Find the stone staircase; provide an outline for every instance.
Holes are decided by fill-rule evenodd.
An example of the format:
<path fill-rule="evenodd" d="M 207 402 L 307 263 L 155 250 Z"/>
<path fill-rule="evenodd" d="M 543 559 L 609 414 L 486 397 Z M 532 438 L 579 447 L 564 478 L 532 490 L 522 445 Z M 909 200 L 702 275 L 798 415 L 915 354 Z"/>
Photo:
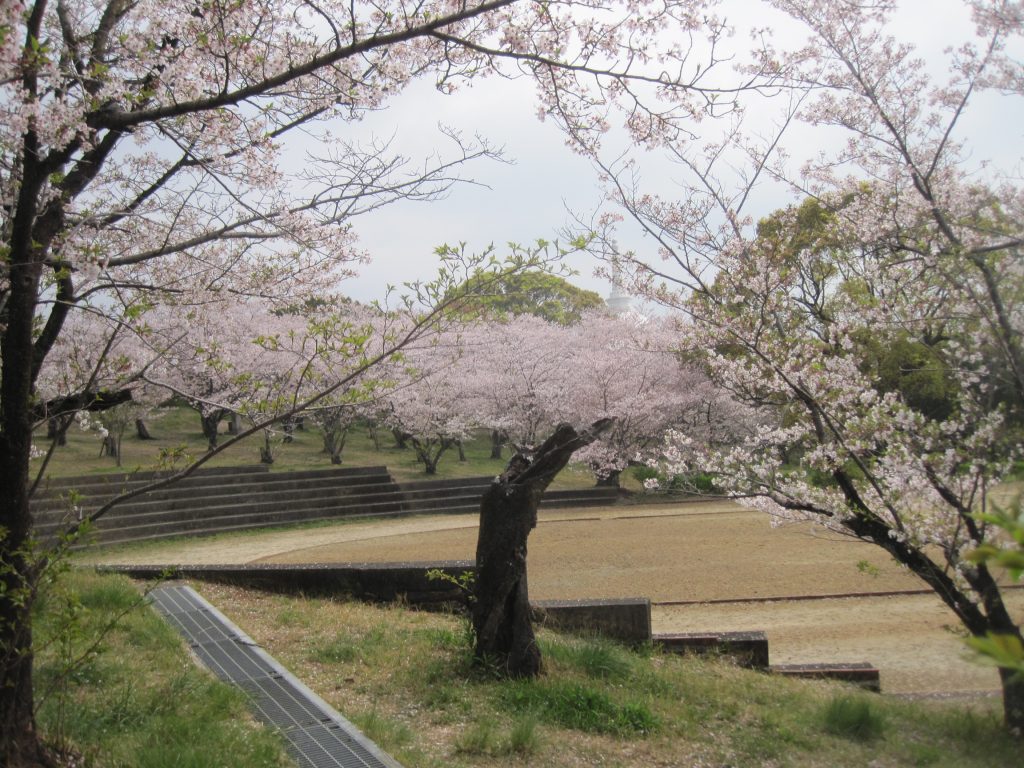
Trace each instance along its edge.
<path fill-rule="evenodd" d="M 396 483 L 385 466 L 273 472 L 261 466 L 201 469 L 170 486 L 151 491 L 117 505 L 98 522 L 91 536 L 90 543 L 113 544 L 186 535 L 204 535 L 265 527 L 347 518 L 364 518 L 401 515 L 476 512 L 491 478 L 483 477 Z M 155 472 L 56 479 L 48 482 L 33 499 L 36 535 L 44 542 L 51 541 L 74 520 L 93 511 L 118 494 L 144 486 L 162 477 Z M 615 502 L 616 489 L 596 488 L 576 491 L 549 491 L 542 502 L 542 507 L 602 505 Z"/>
<path fill-rule="evenodd" d="M 411 514 L 423 514 L 436 512 L 455 513 L 471 513 L 479 511 L 481 497 L 489 486 L 493 477 L 476 477 L 406 482 L 399 484 L 404 499 L 403 510 Z M 595 487 L 578 490 L 548 490 L 542 498 L 541 508 L 596 506 L 614 504 L 618 495 L 617 489 Z"/>

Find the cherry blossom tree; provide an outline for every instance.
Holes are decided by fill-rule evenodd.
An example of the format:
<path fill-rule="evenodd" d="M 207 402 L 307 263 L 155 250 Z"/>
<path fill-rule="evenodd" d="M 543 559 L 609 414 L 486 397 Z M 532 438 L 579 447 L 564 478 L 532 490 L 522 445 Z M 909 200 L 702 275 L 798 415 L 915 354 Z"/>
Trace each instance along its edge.
<path fill-rule="evenodd" d="M 469 438 L 476 424 L 466 407 L 459 347 L 452 338 L 442 337 L 441 341 L 427 346 L 408 349 L 403 356 L 404 372 L 386 398 L 391 406 L 389 424 L 406 436 L 426 474 L 435 474 L 441 457 L 458 442 Z"/>
<path fill-rule="evenodd" d="M 516 452 L 531 452 L 559 423 L 588 424 L 603 418 L 614 419 L 598 438 L 578 451 L 575 459 L 588 463 L 601 482 L 616 484 L 620 472 L 643 455 L 658 451 L 667 430 L 674 428 L 702 441 L 719 443 L 730 440 L 749 427 L 749 415 L 724 390 L 716 388 L 697 366 L 682 363 L 672 320 L 639 315 L 615 316 L 603 310 L 584 313 L 579 324 L 569 326 L 524 315 L 502 322 L 478 323 L 460 330 L 461 356 L 447 379 L 458 381 L 462 407 L 475 424 L 501 434 Z"/>
<path fill-rule="evenodd" d="M 715 470 L 721 485 L 780 520 L 810 520 L 884 548 L 932 588 L 974 638 L 999 637 L 1020 646 L 1021 630 L 988 563 L 964 554 L 1001 543 L 989 513 L 991 492 L 1020 454 L 1020 423 L 1024 413 L 1023 214 L 1019 181 L 971 163 L 970 110 L 986 91 L 1011 100 L 1021 95 L 1021 64 L 1010 55 L 1020 47 L 1023 17 L 1019 3 L 981 0 L 965 4 L 973 14 L 976 34 L 948 53 L 948 77 L 937 82 L 911 48 L 887 32 L 892 5 L 781 0 L 769 3 L 805 29 L 808 43 L 791 53 L 763 46 L 757 59 L 775 68 L 791 99 L 776 131 L 735 129 L 705 146 L 667 128 L 648 142 L 676 162 L 686 183 L 671 198 L 643 191 L 640 166 L 596 160 L 609 180 L 611 196 L 657 242 L 660 260 L 618 250 L 617 263 L 632 272 L 634 290 L 688 314 L 687 347 L 706 350 L 703 359 L 713 379 L 761 414 L 765 423 L 732 448 L 712 450 L 680 433 L 667 447 L 668 464 L 680 469 L 696 461 Z M 808 202 L 779 211 L 757 225 L 749 212 L 757 185 L 767 180 L 787 185 Z M 1024 680 L 1005 667 L 1000 670 L 1006 724 L 1019 732 L 1024 728 Z M 840 139 L 833 150 L 808 159 L 799 173 L 789 171 L 786 149 L 798 152 L 809 128 Z M 918 372 L 942 384 L 940 396 L 927 404 L 909 378 Z M 898 358 L 899 376 L 885 370 L 879 350 Z"/>
<path fill-rule="evenodd" d="M 386 396 L 401 378 L 401 363 L 397 360 L 387 359 L 370 371 L 362 372 L 346 386 L 319 400 L 316 406 L 303 412 L 321 430 L 325 454 L 329 455 L 332 464 L 340 464 L 347 436 L 356 423 L 370 423 L 372 429 L 381 418 L 381 412 L 392 413 Z M 343 312 L 313 319 L 310 325 L 310 337 L 316 343 L 316 352 L 307 371 L 304 384 L 309 392 L 322 391 L 338 378 L 339 373 L 351 368 L 353 357 L 351 347 L 338 342 L 342 339 L 349 339 L 351 343 L 363 343 L 374 345 L 383 353 L 388 342 L 386 329 L 389 318 L 374 308 L 350 302 L 344 305 Z"/>
<path fill-rule="evenodd" d="M 40 372 L 37 384 L 41 399 L 48 404 L 36 414 L 36 424 L 45 419 L 48 425 L 47 437 L 51 441 L 47 449 L 42 469 L 48 464 L 55 448 L 63 444 L 66 431 L 75 420 L 84 428 L 96 431 L 101 437 L 101 454 L 112 456 L 120 467 L 120 443 L 127 425 L 142 417 L 167 397 L 167 393 L 141 383 L 141 377 L 155 358 L 153 352 L 144 345 L 128 321 L 116 327 L 104 311 L 86 305 L 78 308 L 69 316 L 65 333 L 58 339 Z M 75 402 L 63 406 L 63 393 L 87 391 L 114 393 L 126 391 L 126 387 L 133 387 L 132 399 L 109 403 L 111 407 L 90 418 L 81 410 L 81 403 Z"/>
<path fill-rule="evenodd" d="M 37 380 L 73 309 L 89 299 L 120 321 L 121 307 L 170 302 L 181 307 L 253 296 L 284 302 L 330 290 L 363 256 L 356 246 L 352 217 L 396 199 L 432 199 L 457 182 L 461 163 L 494 154 L 490 147 L 449 132 L 451 150 L 424 165 L 393 155 L 383 143 L 360 144 L 329 129 L 328 120 L 356 120 L 418 77 L 431 77 L 440 91 L 450 91 L 469 78 L 498 70 L 533 76 L 540 87 L 541 112 L 571 123 L 579 136 L 596 137 L 609 123 L 603 105 L 620 98 L 631 130 L 641 131 L 647 114 L 662 118 L 716 109 L 729 92 L 709 89 L 717 58 L 713 48 L 695 68 L 697 52 L 672 42 L 718 24 L 697 2 L 632 3 L 627 6 L 512 0 L 347 3 L 298 0 L 203 1 L 187 6 L 162 0 L 13 0 L 4 4 L 0 26 L 0 185 L 4 261 L 0 284 L 0 524 L 5 534 L 0 551 L 0 740 L 7 765 L 47 763 L 32 715 L 31 599 L 39 570 L 30 552 L 30 460 Z M 127 393 L 87 389 L 59 394 L 44 410 L 101 409 L 127 398 Z M 315 147 L 297 171 L 289 173 L 283 161 L 293 134 Z M 666 107 L 662 95 L 670 89 L 690 94 Z"/>
<path fill-rule="evenodd" d="M 472 416 L 474 422 L 500 436 L 494 439 L 501 444 L 510 443 L 514 451 L 527 451 L 535 447 L 563 419 L 563 388 L 567 381 L 567 357 L 570 351 L 571 336 L 565 326 L 529 315 L 520 315 L 503 322 L 479 322 L 460 332 L 462 353 L 458 377 L 463 390 L 462 401 L 464 410 Z"/>
<path fill-rule="evenodd" d="M 593 313 L 574 330 L 567 352 L 572 379 L 562 387 L 570 399 L 564 417 L 574 422 L 610 418 L 615 419 L 597 440 L 577 452 L 576 459 L 587 463 L 598 478 L 598 484 L 617 486 L 621 472 L 631 463 L 641 461 L 657 452 L 670 428 L 704 444 L 717 443 L 742 433 L 750 422 L 725 391 L 715 387 L 695 364 L 684 365 L 677 349 L 678 339 L 672 332 L 674 321 L 669 318 L 650 318 L 635 314 L 620 316 Z"/>

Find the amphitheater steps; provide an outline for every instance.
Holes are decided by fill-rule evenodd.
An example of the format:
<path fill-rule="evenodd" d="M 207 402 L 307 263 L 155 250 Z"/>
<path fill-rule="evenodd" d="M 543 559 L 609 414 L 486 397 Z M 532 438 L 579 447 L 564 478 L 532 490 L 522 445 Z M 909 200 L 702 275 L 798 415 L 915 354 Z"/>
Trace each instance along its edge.
<path fill-rule="evenodd" d="M 409 511 L 414 512 L 434 511 L 442 507 L 446 512 L 452 502 L 462 506 L 471 502 L 475 509 L 479 508 L 480 499 L 491 483 L 492 477 L 477 477 L 405 482 L 400 484 Z M 619 491 L 614 488 L 594 487 L 589 489 L 550 490 L 545 493 L 541 502 L 541 508 L 552 508 L 576 506 L 593 506 L 615 504 Z"/>
<path fill-rule="evenodd" d="M 173 484 L 141 494 L 113 507 L 97 524 L 91 534 L 91 542 L 109 544 L 157 539 L 181 535 L 200 535 L 334 519 L 436 514 L 472 514 L 478 512 L 481 497 L 491 482 L 490 476 L 395 483 L 385 467 L 349 467 L 273 473 L 262 466 L 249 467 L 201 469 Z M 59 479 L 49 482 L 33 501 L 36 535 L 44 541 L 52 540 L 73 521 L 92 512 L 113 497 L 163 479 L 167 474 L 143 471 L 139 473 Z M 616 497 L 615 489 L 598 488 L 587 490 L 550 491 L 542 501 L 542 507 L 582 506 L 613 503 Z"/>
<path fill-rule="evenodd" d="M 385 467 L 337 468 L 284 473 L 272 473 L 243 468 L 236 472 L 221 470 L 200 470 L 170 486 L 145 493 L 116 506 L 99 521 L 93 534 L 94 540 L 104 543 L 126 540 L 138 540 L 190 533 L 199 534 L 333 518 L 354 512 L 370 515 L 402 513 L 402 498 Z M 94 478 L 51 484 L 33 503 L 37 534 L 45 542 L 80 514 L 87 515 L 117 494 L 161 478 L 151 474 L 147 477 L 118 477 L 106 482 L 96 483 Z M 77 510 L 69 511 L 67 498 L 73 488 Z"/>

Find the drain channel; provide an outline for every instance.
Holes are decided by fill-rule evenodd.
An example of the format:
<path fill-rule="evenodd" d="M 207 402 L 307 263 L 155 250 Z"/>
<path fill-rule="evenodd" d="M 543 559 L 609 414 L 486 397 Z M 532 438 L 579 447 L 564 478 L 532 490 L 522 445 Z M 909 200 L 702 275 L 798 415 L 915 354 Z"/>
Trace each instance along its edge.
<path fill-rule="evenodd" d="M 219 678 L 240 688 L 248 697 L 251 710 L 259 721 L 279 729 L 286 740 L 288 751 L 301 768 L 401 768 L 400 764 L 381 750 L 352 724 L 290 673 L 220 612 L 188 586 L 171 584 L 159 587 L 150 593 L 154 607 L 184 638 L 201 662 Z"/>

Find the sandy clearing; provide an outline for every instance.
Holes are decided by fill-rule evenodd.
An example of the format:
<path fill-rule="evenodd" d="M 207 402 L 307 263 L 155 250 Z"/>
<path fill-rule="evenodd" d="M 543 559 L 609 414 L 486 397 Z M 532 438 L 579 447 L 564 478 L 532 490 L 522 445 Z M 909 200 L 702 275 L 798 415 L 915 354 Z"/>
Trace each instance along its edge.
<path fill-rule="evenodd" d="M 921 694 L 945 693 L 974 694 L 999 691 L 998 675 L 994 668 L 979 665 L 962 641 L 954 615 L 933 594 L 909 596 L 867 597 L 822 600 L 655 607 L 651 614 L 655 632 L 685 632 L 762 630 L 767 633 L 772 664 L 869 661 L 880 669 L 882 690 L 888 693 Z M 1007 596 L 1016 617 L 1024 617 L 1024 592 L 1017 590 Z"/>
<path fill-rule="evenodd" d="M 674 514 L 618 507 L 595 514 L 544 514 L 530 540 L 530 594 L 539 599 L 645 596 L 654 601 L 705 600 L 918 589 L 920 584 L 871 545 L 807 526 L 771 527 L 765 515 L 732 507 L 700 515 L 695 507 Z M 370 562 L 473 559 L 476 541 L 476 519 L 469 516 L 411 530 L 397 525 L 382 524 L 377 536 L 364 535 L 288 549 L 258 558 L 258 562 L 281 563 Z M 860 572 L 856 564 L 865 559 L 879 571 L 875 577 Z"/>
<path fill-rule="evenodd" d="M 921 583 L 874 546 L 806 525 L 772 528 L 764 515 L 725 502 L 705 504 L 626 506 L 541 512 L 539 528 L 530 537 L 530 590 L 535 599 L 646 596 L 655 603 L 652 614 L 655 632 L 765 630 L 769 637 L 772 664 L 867 660 L 880 668 L 884 691 L 903 693 L 979 693 L 999 690 L 996 671 L 976 664 L 952 630 L 956 618 L 933 594 L 872 597 L 865 593 L 921 589 Z M 147 564 L 384 562 L 474 558 L 477 516 L 450 515 L 350 523 L 335 526 L 180 541 L 108 554 L 97 552 L 89 560 Z M 713 600 L 863 594 L 855 598 L 715 604 Z M 1015 590 L 1008 598 L 1015 617 L 1024 619 L 1024 590 Z M 691 605 L 657 605 L 674 601 L 712 601 Z"/>

